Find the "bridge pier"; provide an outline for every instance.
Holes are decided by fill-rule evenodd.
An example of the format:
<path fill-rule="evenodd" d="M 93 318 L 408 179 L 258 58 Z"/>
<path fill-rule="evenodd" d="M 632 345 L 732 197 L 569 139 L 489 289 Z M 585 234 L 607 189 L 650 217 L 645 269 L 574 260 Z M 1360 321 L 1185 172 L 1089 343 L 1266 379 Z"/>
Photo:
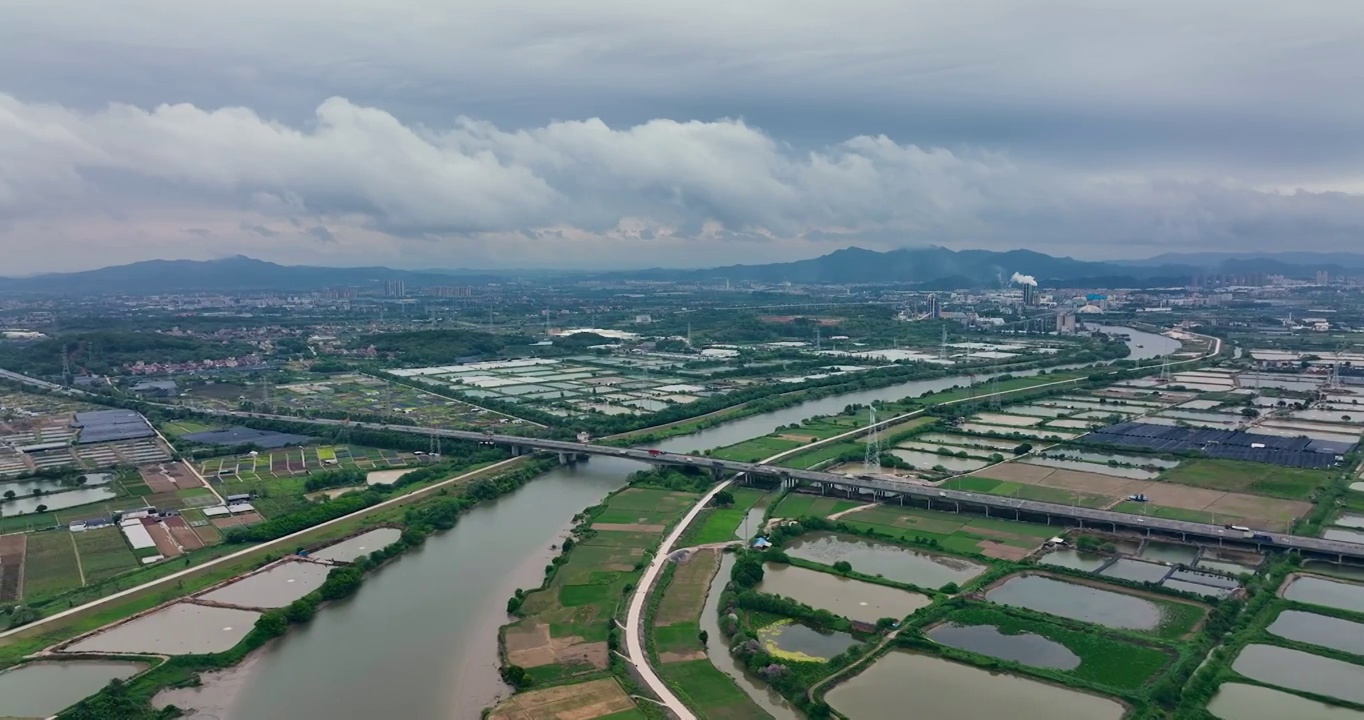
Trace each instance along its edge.
<path fill-rule="evenodd" d="M 718 483 L 723 479 L 724 472 L 722 468 L 717 466 L 712 466 L 710 471 L 711 477 L 713 482 Z"/>

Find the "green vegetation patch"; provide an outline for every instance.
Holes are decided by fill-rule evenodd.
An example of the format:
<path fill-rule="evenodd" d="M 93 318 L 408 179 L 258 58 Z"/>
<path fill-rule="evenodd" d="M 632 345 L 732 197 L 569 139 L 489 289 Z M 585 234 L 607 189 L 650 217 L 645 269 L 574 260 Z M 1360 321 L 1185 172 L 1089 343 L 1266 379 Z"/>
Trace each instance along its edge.
<path fill-rule="evenodd" d="M 800 447 L 806 443 L 774 436 L 764 436 L 729 446 L 713 450 L 709 453 L 713 457 L 726 460 L 756 463 L 780 453 Z"/>
<path fill-rule="evenodd" d="M 1307 499 L 1317 487 L 1329 484 L 1331 477 L 1329 473 L 1317 470 L 1284 467 L 1270 464 L 1218 459 L 1200 459 L 1184 463 L 1164 473 L 1161 479 L 1170 482 L 1228 492 L 1235 492 L 1298 500 Z"/>
<path fill-rule="evenodd" d="M 139 567 L 140 563 L 126 542 L 120 530 L 114 527 L 106 527 L 72 534 L 79 552 L 81 566 L 87 582 L 94 582 Z"/>
<path fill-rule="evenodd" d="M 69 531 L 59 529 L 29 535 L 25 554 L 24 579 L 24 599 L 29 600 L 62 592 L 82 585 L 73 536 Z"/>
<path fill-rule="evenodd" d="M 1034 634 L 1062 645 L 1080 658 L 1080 665 L 1069 672 L 1078 678 L 1129 691 L 1141 687 L 1170 662 L 1172 656 L 1160 649 L 1123 640 L 1089 630 L 1082 631 L 1032 619 L 1021 618 L 995 608 L 972 606 L 953 611 L 946 617 L 946 621 L 960 626 L 993 626 L 1003 635 Z"/>
<path fill-rule="evenodd" d="M 660 670 L 663 677 L 687 705 L 701 717 L 731 720 L 770 720 L 770 716 L 754 704 L 734 682 L 731 678 L 719 670 L 706 658 L 692 661 L 664 665 Z"/>
<path fill-rule="evenodd" d="M 794 518 L 809 516 L 818 516 L 823 517 L 857 507 L 866 503 L 840 498 L 791 493 L 784 498 L 771 513 L 773 517 Z"/>

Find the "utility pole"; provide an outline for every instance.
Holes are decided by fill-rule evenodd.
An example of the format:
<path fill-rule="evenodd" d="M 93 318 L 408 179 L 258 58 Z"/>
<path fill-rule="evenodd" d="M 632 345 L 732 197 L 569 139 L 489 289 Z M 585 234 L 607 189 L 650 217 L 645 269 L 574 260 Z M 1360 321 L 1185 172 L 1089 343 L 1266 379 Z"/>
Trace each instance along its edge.
<path fill-rule="evenodd" d="M 870 433 L 867 438 L 866 442 L 864 460 L 864 470 L 867 474 L 876 475 L 882 472 L 880 460 L 880 448 L 879 433 L 874 404 L 869 409 L 869 425 Z"/>

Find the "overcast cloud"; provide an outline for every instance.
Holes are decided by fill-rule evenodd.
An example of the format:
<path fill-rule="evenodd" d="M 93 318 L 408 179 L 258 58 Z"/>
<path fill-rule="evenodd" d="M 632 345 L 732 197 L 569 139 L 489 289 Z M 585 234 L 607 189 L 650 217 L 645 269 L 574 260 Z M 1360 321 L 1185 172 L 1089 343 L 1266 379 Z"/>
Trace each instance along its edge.
<path fill-rule="evenodd" d="M 1086 258 L 1130 257 L 1173 250 L 1364 249 L 1364 93 L 1364 10 L 1344 2 L 1150 1 L 1119 9 L 1077 0 L 932 0 L 615 2 L 375 0 L 201 2 L 49 0 L 0 4 L 0 274 L 77 269 L 158 257 L 208 258 L 240 253 L 288 263 L 463 267 L 703 265 L 797 259 L 853 244 L 878 248 L 933 244 L 1000 249 L 1023 247 Z"/>

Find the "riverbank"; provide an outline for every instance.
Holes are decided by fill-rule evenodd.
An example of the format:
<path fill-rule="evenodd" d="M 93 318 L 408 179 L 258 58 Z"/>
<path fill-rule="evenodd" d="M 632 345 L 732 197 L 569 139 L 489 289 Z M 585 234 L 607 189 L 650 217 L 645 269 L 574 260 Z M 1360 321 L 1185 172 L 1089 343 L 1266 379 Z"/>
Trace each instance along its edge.
<path fill-rule="evenodd" d="M 479 501 L 465 492 L 475 481 L 484 481 L 482 495 L 494 490 L 499 494 L 515 490 L 543 470 L 543 464 L 519 458 L 463 474 L 415 492 L 374 505 L 365 512 L 326 523 L 239 552 L 209 564 L 202 565 L 83 608 L 56 615 L 10 633 L 5 651 L 13 655 L 37 644 L 46 647 L 69 643 L 73 637 L 104 629 L 114 620 L 143 616 L 159 607 L 170 607 L 186 596 L 228 583 L 240 575 L 239 568 L 256 569 L 276 561 L 278 554 L 286 554 L 302 546 L 315 547 L 344 540 L 362 531 L 400 523 L 404 531 L 397 542 L 351 563 L 367 573 L 378 569 L 404 551 L 420 546 L 429 534 L 453 527 L 458 516 Z M 320 604 L 344 598 L 359 585 L 358 578 L 346 580 L 355 584 L 345 592 L 339 592 L 331 575 L 326 586 L 282 611 L 266 611 L 247 635 L 229 650 L 220 653 L 172 657 L 118 689 L 116 695 L 102 693 L 87 700 L 86 709 L 111 705 L 145 708 L 158 690 L 190 682 L 200 672 L 233 666 L 272 639 L 284 634 L 290 624 L 309 622 Z M 457 497 L 448 493 L 453 487 L 462 490 Z"/>

